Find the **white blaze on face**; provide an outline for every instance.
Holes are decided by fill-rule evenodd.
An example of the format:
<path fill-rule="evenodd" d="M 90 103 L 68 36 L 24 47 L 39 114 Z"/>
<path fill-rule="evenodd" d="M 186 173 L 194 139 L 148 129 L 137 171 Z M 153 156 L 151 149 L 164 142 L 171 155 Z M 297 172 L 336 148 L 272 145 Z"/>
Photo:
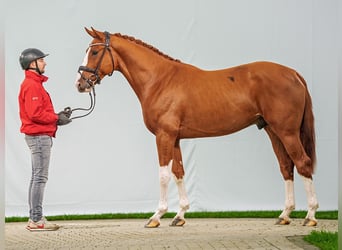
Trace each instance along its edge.
<path fill-rule="evenodd" d="M 88 57 L 90 50 L 91 49 L 88 49 L 86 54 L 83 60 L 82 65 L 82 66 L 86 66 L 88 62 Z M 81 75 L 83 71 L 79 71 L 81 72 L 78 72 L 76 76 L 76 80 L 75 82 L 76 86 L 78 86 L 81 76 Z"/>

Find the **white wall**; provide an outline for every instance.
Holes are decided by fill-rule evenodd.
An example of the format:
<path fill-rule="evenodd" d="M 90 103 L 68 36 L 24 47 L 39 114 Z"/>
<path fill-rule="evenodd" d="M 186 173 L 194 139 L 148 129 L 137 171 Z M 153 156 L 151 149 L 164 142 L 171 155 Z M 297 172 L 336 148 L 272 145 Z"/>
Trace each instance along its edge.
<path fill-rule="evenodd" d="M 19 9 L 16 2 L 7 2 L 5 39 L 6 81 L 6 124 L 5 155 L 6 185 L 6 216 L 27 215 L 27 192 L 30 175 L 30 155 L 23 137 L 19 132 L 20 123 L 18 115 L 17 95 L 23 75 L 18 62 L 19 53 L 27 47 L 36 47 L 48 53 L 46 75 L 50 77 L 46 86 L 58 111 L 66 106 L 85 107 L 89 105 L 88 95 L 77 93 L 74 83 L 77 69 L 81 63 L 90 40 L 83 28 L 92 26 L 97 29 L 134 36 L 154 46 L 173 57 L 205 69 L 218 69 L 258 60 L 270 60 L 295 68 L 306 78 L 313 100 L 317 132 L 317 170 L 314 179 L 321 210 L 337 209 L 338 163 L 337 144 L 338 62 L 337 47 L 337 0 L 318 1 L 306 0 L 300 1 L 290 0 L 274 1 L 270 0 L 162 1 L 105 1 L 71 0 L 51 1 L 33 0 L 22 2 Z M 105 78 L 97 89 L 97 103 L 94 113 L 89 117 L 74 121 L 69 125 L 59 129 L 54 143 L 50 168 L 50 176 L 45 195 L 45 214 L 60 214 L 155 211 L 159 197 L 158 162 L 154 136 L 148 132 L 143 123 L 139 102 L 126 80 L 118 71 L 110 78 Z M 251 210 L 282 209 L 284 205 L 284 185 L 267 134 L 253 126 L 233 135 L 215 138 L 184 140 L 182 144 L 186 175 L 186 186 L 188 190 L 192 211 L 211 210 Z M 301 180 L 296 175 L 296 193 L 297 209 L 306 209 L 306 197 Z M 175 185 L 170 183 L 170 211 L 176 211 L 178 202 Z"/>
<path fill-rule="evenodd" d="M 5 70 L 4 63 L 5 65 L 4 52 L 4 14 L 5 12 L 2 8 L 0 11 L 0 249 L 4 249 L 4 238 L 5 232 L 4 228 L 5 222 L 4 218 L 5 216 L 5 202 L 4 204 L 5 196 L 5 191 L 4 187 L 5 179 L 5 145 L 5 87 Z M 4 1 L 0 0 L 0 5 Z"/>
<path fill-rule="evenodd" d="M 338 56 L 339 61 L 338 66 L 338 76 L 339 74 L 338 82 L 340 83 L 338 86 L 338 115 L 339 119 L 338 126 L 338 159 L 339 173 L 338 177 L 340 181 L 342 178 L 342 98 L 341 100 L 342 94 L 342 47 L 341 45 L 338 49 L 339 53 L 339 58 Z M 338 240 L 339 241 L 341 246 L 342 238 L 342 198 L 341 200 L 342 194 L 342 184 L 339 180 L 338 189 L 338 197 L 340 197 L 338 200 L 338 235 Z M 341 0 L 338 4 L 338 27 L 341 28 L 342 26 L 342 4 Z M 342 44 L 342 33 L 338 31 L 338 44 Z"/>

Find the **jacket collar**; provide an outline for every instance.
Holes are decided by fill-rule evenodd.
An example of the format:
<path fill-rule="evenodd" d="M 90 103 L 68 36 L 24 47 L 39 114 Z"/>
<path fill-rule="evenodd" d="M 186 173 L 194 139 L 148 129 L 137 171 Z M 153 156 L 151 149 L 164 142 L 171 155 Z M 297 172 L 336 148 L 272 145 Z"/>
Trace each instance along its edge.
<path fill-rule="evenodd" d="M 26 70 L 25 72 L 25 76 L 32 79 L 36 81 L 38 81 L 42 83 L 47 81 L 48 79 L 48 77 L 44 75 L 41 75 L 29 70 Z"/>

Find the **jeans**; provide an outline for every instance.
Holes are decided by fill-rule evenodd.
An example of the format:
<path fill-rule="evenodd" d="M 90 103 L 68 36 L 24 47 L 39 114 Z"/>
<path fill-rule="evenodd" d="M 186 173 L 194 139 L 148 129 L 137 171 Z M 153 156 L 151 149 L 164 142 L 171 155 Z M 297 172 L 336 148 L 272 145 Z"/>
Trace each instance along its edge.
<path fill-rule="evenodd" d="M 47 182 L 48 178 L 48 172 L 49 168 L 50 156 L 52 144 L 52 138 L 46 135 L 42 135 L 34 136 L 26 135 L 25 138 L 27 144 L 31 152 L 32 170 L 32 174 L 29 187 L 28 199 L 29 207 L 29 213 L 30 219 L 36 222 L 42 219 L 43 214 L 43 210 L 42 206 L 44 194 L 45 186 Z"/>

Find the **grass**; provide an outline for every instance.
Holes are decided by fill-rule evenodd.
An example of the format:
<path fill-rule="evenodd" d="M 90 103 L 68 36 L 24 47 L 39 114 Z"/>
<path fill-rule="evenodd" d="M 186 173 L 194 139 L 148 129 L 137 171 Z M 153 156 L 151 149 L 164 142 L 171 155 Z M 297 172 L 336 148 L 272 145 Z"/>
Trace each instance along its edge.
<path fill-rule="evenodd" d="M 304 240 L 318 247 L 322 250 L 333 250 L 338 249 L 338 232 L 317 231 L 316 231 L 312 231 L 309 235 L 305 236 L 304 235 Z"/>
<path fill-rule="evenodd" d="M 217 212 L 190 212 L 186 213 L 186 218 L 276 218 L 280 215 L 281 211 L 219 211 Z M 55 220 L 53 221 L 64 220 L 82 220 L 105 219 L 148 219 L 154 214 L 152 213 L 113 213 L 99 214 L 77 215 L 61 215 L 47 216 L 49 220 Z M 317 211 L 316 216 L 317 219 L 327 219 L 336 220 L 338 217 L 338 211 Z M 28 217 L 6 217 L 4 222 L 24 222 L 28 220 Z M 293 211 L 291 214 L 291 218 L 304 218 L 306 214 L 306 211 Z M 172 218 L 177 214 L 172 212 L 168 212 L 162 217 L 167 218 Z"/>

